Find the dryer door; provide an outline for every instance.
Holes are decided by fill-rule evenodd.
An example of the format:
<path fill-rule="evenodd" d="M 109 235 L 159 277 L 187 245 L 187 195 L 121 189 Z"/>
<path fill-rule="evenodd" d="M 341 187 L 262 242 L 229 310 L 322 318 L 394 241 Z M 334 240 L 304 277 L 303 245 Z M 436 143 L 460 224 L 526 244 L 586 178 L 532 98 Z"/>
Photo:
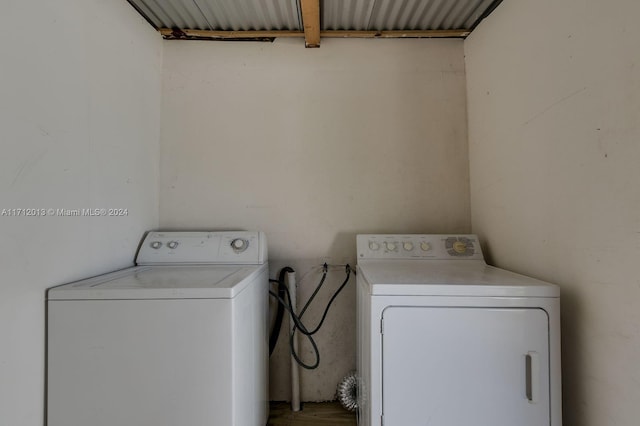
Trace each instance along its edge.
<path fill-rule="evenodd" d="M 549 424 L 549 373 L 548 316 L 544 310 L 533 308 L 419 307 L 390 307 L 385 310 L 383 316 L 383 414 L 385 426 L 447 425 L 536 426 Z"/>

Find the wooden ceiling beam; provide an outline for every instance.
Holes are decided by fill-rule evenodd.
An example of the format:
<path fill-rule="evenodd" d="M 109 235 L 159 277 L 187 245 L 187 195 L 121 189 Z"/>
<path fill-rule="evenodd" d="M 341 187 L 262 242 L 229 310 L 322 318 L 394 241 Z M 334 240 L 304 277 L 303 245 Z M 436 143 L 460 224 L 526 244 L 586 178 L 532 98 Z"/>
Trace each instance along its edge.
<path fill-rule="evenodd" d="M 470 30 L 458 29 L 452 30 L 409 30 L 405 31 L 401 30 L 377 31 L 363 31 L 339 30 L 321 31 L 321 36 L 329 38 L 462 38 L 466 37 L 470 34 Z"/>
<path fill-rule="evenodd" d="M 229 39 L 261 39 L 285 37 L 295 37 L 299 38 L 304 37 L 304 33 L 300 31 L 273 31 L 271 30 L 249 31 L 205 30 L 177 29 L 162 28 L 158 30 L 165 39 L 209 39 L 214 40 L 218 39 L 222 40 Z"/>
<path fill-rule="evenodd" d="M 305 41 L 305 45 L 307 48 L 320 47 L 320 39 L 321 35 L 320 26 L 320 0 L 300 0 L 304 33 Z"/>
<path fill-rule="evenodd" d="M 220 40 L 269 39 L 284 37 L 290 37 L 305 38 L 306 43 L 306 34 L 301 31 L 223 31 L 201 30 L 183 30 L 163 28 L 158 30 L 165 39 L 185 39 Z M 324 31 L 320 31 L 320 36 L 328 38 L 462 38 L 466 37 L 470 34 L 469 30 L 458 29 L 460 30 L 446 30 L 392 31 L 353 31 L 349 30 L 341 31 L 336 30 Z"/>

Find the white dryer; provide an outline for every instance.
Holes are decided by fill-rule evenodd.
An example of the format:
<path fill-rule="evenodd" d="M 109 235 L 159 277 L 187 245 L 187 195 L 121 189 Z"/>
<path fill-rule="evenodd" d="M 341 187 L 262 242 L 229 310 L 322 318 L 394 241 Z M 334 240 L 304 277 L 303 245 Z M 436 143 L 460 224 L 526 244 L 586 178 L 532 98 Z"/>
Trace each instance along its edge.
<path fill-rule="evenodd" d="M 265 426 L 268 415 L 268 273 L 266 238 L 262 232 L 149 232 L 143 242 L 137 257 L 137 266 L 50 289 L 47 300 L 47 426 Z"/>
<path fill-rule="evenodd" d="M 561 426 L 560 319 L 559 288 L 555 285 L 486 265 L 476 235 L 357 235 L 357 301 L 359 425 L 410 426 L 438 425 L 445 426 L 471 425 L 486 426 Z"/>

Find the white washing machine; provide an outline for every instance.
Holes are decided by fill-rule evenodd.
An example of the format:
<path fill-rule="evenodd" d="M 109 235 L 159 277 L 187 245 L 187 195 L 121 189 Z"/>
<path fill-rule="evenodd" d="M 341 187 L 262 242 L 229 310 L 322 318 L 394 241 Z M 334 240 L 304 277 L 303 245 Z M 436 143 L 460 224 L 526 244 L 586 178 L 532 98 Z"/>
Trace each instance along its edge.
<path fill-rule="evenodd" d="M 137 256 L 137 266 L 50 289 L 47 302 L 47 426 L 265 426 L 268 415 L 268 273 L 266 238 L 262 232 L 151 232 L 146 235 Z"/>
<path fill-rule="evenodd" d="M 443 426 L 475 425 L 484 426 L 561 426 L 560 307 L 559 288 L 555 285 L 489 266 L 484 261 L 476 235 L 357 235 L 358 376 L 359 425 L 410 426 L 438 425 Z"/>

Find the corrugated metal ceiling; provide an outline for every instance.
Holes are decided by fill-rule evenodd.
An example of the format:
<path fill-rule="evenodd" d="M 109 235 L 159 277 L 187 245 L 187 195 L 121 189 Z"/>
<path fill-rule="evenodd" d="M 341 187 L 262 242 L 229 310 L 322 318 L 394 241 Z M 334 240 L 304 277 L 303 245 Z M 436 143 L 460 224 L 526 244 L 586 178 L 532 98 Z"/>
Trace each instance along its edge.
<path fill-rule="evenodd" d="M 266 1 L 254 0 L 128 0 L 155 28 L 191 29 L 225 31 L 278 30 L 301 30 L 301 18 L 297 0 L 270 0 Z"/>
<path fill-rule="evenodd" d="M 472 30 L 485 15 L 496 7 L 501 0 L 320 0 L 320 26 L 323 31 L 341 30 L 360 31 Z M 167 28 L 185 30 L 228 31 L 303 31 L 301 9 L 299 0 L 127 0 L 157 29 Z"/>
<path fill-rule="evenodd" d="M 346 0 L 325 0 L 321 2 L 323 30 L 370 30 L 380 31 L 405 30 L 434 30 L 471 29 L 477 21 L 495 0 Z"/>

